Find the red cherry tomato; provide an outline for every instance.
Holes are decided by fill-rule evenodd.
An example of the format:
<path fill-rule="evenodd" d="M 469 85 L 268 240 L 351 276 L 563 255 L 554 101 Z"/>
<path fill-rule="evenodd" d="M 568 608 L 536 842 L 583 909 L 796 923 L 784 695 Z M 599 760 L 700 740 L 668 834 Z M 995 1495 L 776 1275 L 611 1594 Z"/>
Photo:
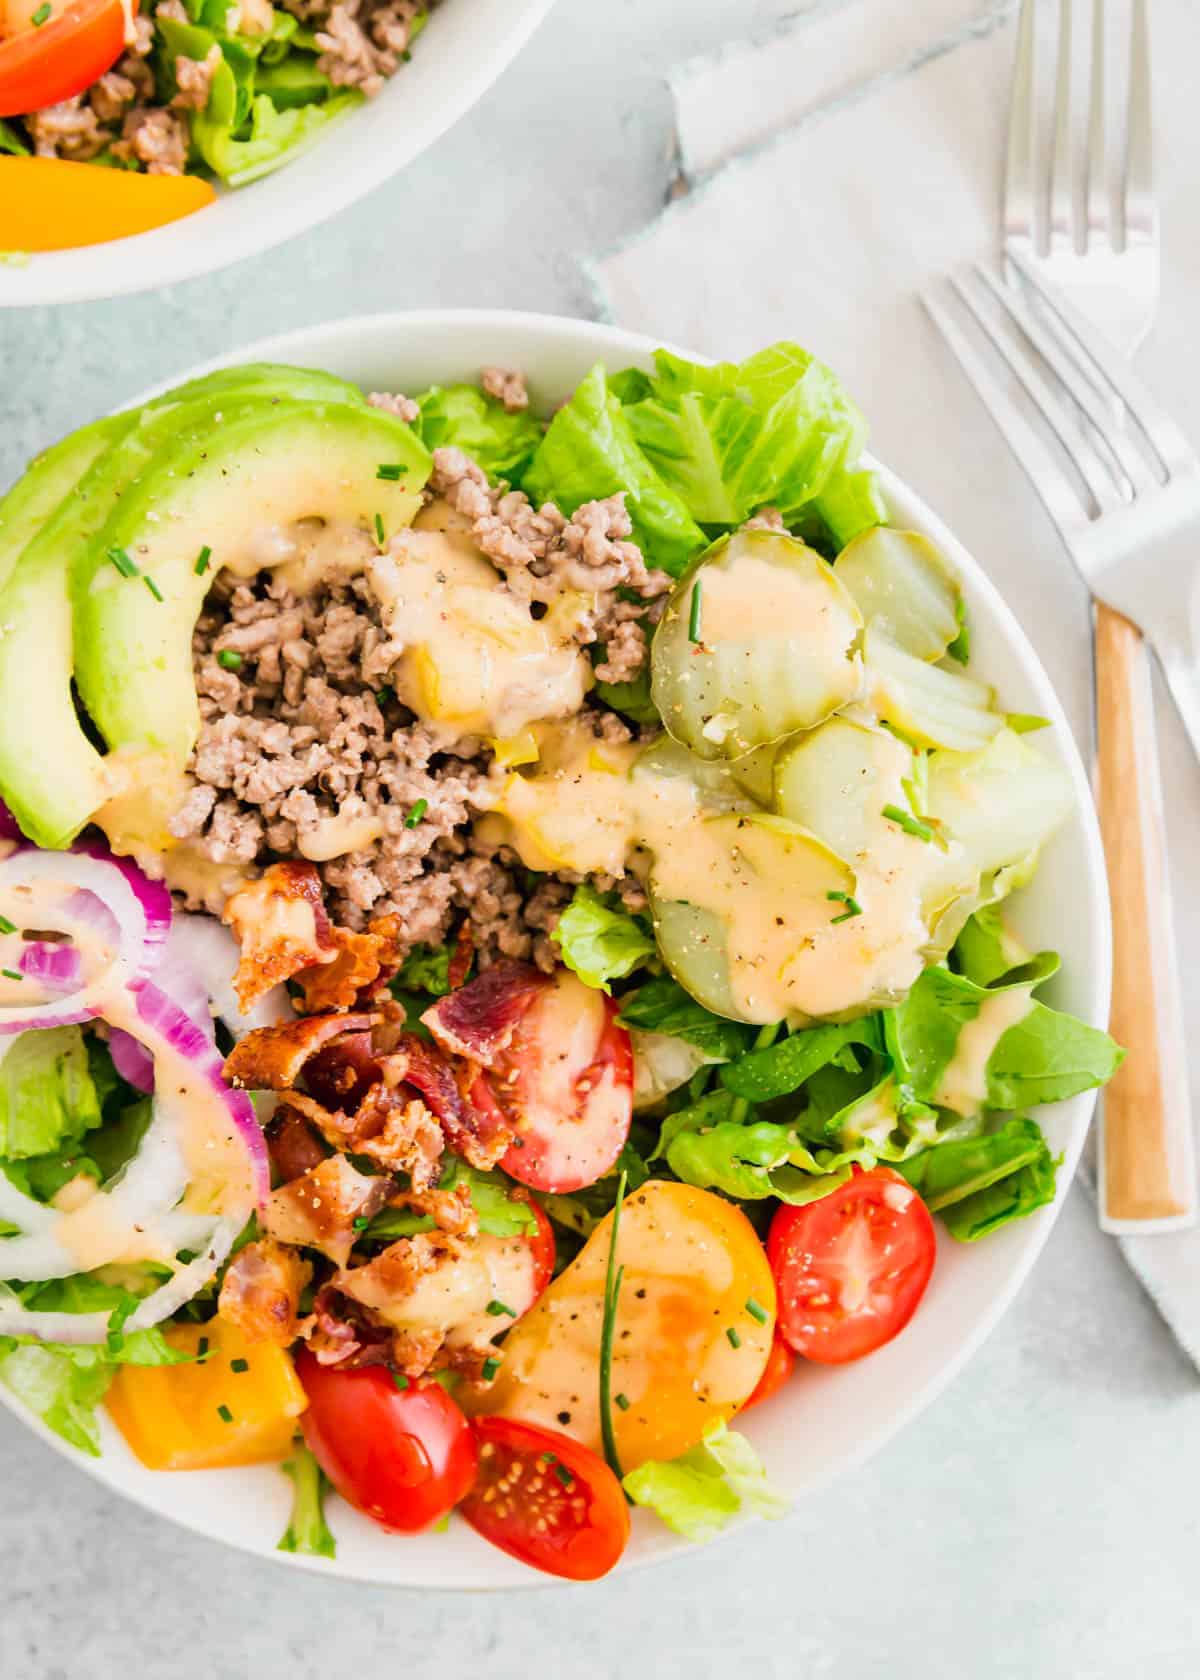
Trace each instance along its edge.
<path fill-rule="evenodd" d="M 594 1580 L 604 1575 L 617 1563 L 629 1539 L 630 1523 L 626 1500 L 616 1477 L 601 1457 L 572 1439 L 554 1431 L 499 1417 L 485 1417 L 474 1421 L 480 1459 L 477 1481 L 461 1506 L 462 1515 L 484 1537 L 517 1559 L 545 1572 L 576 1581 Z"/>
<path fill-rule="evenodd" d="M 389 1530 L 414 1533 L 443 1518 L 462 1498 L 474 1481 L 477 1457 L 473 1431 L 455 1401 L 435 1382 L 412 1384 L 401 1391 L 391 1373 L 379 1366 L 347 1371 L 322 1365 L 307 1351 L 297 1354 L 295 1366 L 309 1403 L 299 1419 L 304 1436 L 319 1464 L 343 1498 Z"/>
<path fill-rule="evenodd" d="M 776 1333 L 765 1367 L 757 1385 L 741 1408 L 743 1412 L 753 1406 L 770 1398 L 785 1385 L 794 1370 L 796 1355 L 784 1340 Z"/>
<path fill-rule="evenodd" d="M 39 26 L 15 14 L 28 8 L 0 0 L 0 21 L 8 26 L 0 31 L 0 117 L 30 113 L 81 93 L 112 67 L 125 50 L 125 14 L 119 0 L 51 0 L 51 15 Z M 137 11 L 137 0 L 132 0 L 132 11 Z"/>
<path fill-rule="evenodd" d="M 556 1243 L 552 1224 L 540 1206 L 531 1199 L 528 1206 L 537 1223 L 536 1231 L 527 1235 L 527 1239 L 533 1252 L 534 1268 L 533 1278 L 534 1300 L 540 1297 L 553 1277 L 556 1255 Z"/>
<path fill-rule="evenodd" d="M 543 1192 L 566 1193 L 591 1185 L 613 1166 L 627 1138 L 632 1114 L 633 1062 L 630 1035 L 617 1021 L 618 1004 L 561 969 L 553 982 L 539 993 L 518 1024 L 511 1043 L 489 1074 L 480 1074 L 471 1097 L 484 1110 L 498 1109 L 517 1134 L 501 1161 L 503 1169 L 520 1182 Z"/>
<path fill-rule="evenodd" d="M 858 1172 L 828 1195 L 804 1206 L 781 1206 L 773 1218 L 766 1249 L 778 1289 L 778 1331 L 791 1348 L 809 1360 L 839 1364 L 861 1358 L 891 1340 L 909 1322 L 927 1286 L 934 1265 L 936 1240 L 932 1219 L 923 1201 L 899 1174 L 886 1167 Z"/>

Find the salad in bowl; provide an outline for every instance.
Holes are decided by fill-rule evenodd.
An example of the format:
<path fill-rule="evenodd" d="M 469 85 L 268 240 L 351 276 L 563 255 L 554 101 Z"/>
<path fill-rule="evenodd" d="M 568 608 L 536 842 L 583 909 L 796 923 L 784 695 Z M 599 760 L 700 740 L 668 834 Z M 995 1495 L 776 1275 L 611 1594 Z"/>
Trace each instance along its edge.
<path fill-rule="evenodd" d="M 278 1546 L 315 1567 L 336 1567 L 342 1542 L 371 1551 L 375 1578 L 439 1579 L 435 1549 L 467 1535 L 553 1577 L 601 1577 L 651 1530 L 702 1541 L 743 1516 L 781 1512 L 771 1446 L 795 1399 L 878 1361 L 890 1384 L 948 1270 L 963 1277 L 1053 1204 L 1060 1158 L 1041 1111 L 1102 1086 L 1122 1054 L 1100 1028 L 1054 1007 L 1058 956 L 1022 937 L 1021 902 L 1075 811 L 1078 781 L 979 669 L 980 628 L 954 558 L 900 520 L 864 450 L 864 423 L 832 373 L 800 347 L 781 343 L 739 364 L 702 365 L 670 352 L 592 365 L 551 415 L 507 359 L 471 379 L 379 388 L 279 360 L 218 369 L 75 433 L 43 454 L 0 503 L 0 788 L 7 818 L 0 865 L 0 1390 L 130 1491 L 173 1510 L 180 1482 L 199 1487 L 212 1533 L 235 1505 L 291 1498 Z"/>

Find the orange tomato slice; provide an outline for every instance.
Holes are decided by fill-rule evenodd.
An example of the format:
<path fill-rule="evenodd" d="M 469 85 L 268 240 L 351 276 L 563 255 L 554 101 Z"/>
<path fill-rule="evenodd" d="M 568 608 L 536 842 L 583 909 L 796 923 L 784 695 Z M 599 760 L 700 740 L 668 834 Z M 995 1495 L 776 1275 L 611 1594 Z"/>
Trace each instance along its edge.
<path fill-rule="evenodd" d="M 55 159 L 0 157 L 0 232 L 5 250 L 38 252 L 74 248 L 108 242 L 147 231 L 193 213 L 212 202 L 216 196 L 212 185 L 195 177 L 145 174 Z"/>

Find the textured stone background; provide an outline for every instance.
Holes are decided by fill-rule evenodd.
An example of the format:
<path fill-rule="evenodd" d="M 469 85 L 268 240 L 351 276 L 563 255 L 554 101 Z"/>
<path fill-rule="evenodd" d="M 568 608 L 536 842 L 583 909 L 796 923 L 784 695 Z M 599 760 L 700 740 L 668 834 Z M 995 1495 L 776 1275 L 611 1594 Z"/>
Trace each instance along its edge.
<path fill-rule="evenodd" d="M 174 1529 L 113 1498 L 0 1413 L 0 1672 L 11 1680 L 242 1680 L 395 1673 L 409 1680 L 519 1680 L 561 1674 L 572 1680 L 699 1680 L 741 1672 L 790 1680 L 1118 1680 L 1191 1680 L 1200 1667 L 1194 1593 L 1200 1546 L 1200 1384 L 1075 1189 L 1034 1275 L 996 1334 L 952 1389 L 878 1458 L 812 1499 L 784 1525 L 754 1528 L 726 1545 L 612 1584 L 492 1599 L 358 1588 L 256 1562 Z M 337 220 L 251 263 L 165 292 L 103 304 L 0 314 L 0 484 L 38 447 L 146 385 L 241 340 L 346 313 L 409 306 L 490 304 L 587 313 L 590 295 L 572 254 L 603 249 L 642 226 L 662 202 L 672 172 L 670 108 L 661 77 L 671 65 L 732 35 L 767 30 L 798 8 L 782 1 L 564 0 L 500 85 L 425 160 Z"/>

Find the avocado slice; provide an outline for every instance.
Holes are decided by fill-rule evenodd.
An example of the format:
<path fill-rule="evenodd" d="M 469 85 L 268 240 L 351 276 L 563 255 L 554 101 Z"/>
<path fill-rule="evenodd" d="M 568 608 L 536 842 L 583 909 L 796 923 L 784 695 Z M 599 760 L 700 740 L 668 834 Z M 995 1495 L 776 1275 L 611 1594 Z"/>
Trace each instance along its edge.
<path fill-rule="evenodd" d="M 411 523 L 432 464 L 429 454 L 407 424 L 371 407 L 332 403 L 257 400 L 229 406 L 220 423 L 183 437 L 154 457 L 73 567 L 71 587 L 78 687 L 85 706 L 113 750 L 137 745 L 163 751 L 182 769 L 198 733 L 199 715 L 192 675 L 191 638 L 200 608 L 217 570 L 226 565 L 249 569 L 260 531 L 311 517 L 371 530 L 378 515 L 387 534 Z M 142 575 L 125 577 L 110 557 L 113 552 L 129 556 Z M 204 546 L 211 550 L 211 568 L 198 574 L 196 558 Z"/>
<path fill-rule="evenodd" d="M 81 726 L 72 696 L 73 642 L 68 573 L 72 556 L 85 552 L 136 476 L 181 435 L 205 435 L 222 408 L 247 397 L 310 397 L 364 402 L 358 389 L 329 375 L 262 363 L 218 372 L 178 388 L 141 409 L 95 423 L 72 435 L 37 461 L 0 506 L 0 570 L 7 546 L 13 550 L 10 570 L 0 592 L 0 754 L 0 789 L 26 835 L 45 848 L 66 847 L 107 796 L 103 759 Z M 15 501 L 17 516 L 7 514 Z"/>

